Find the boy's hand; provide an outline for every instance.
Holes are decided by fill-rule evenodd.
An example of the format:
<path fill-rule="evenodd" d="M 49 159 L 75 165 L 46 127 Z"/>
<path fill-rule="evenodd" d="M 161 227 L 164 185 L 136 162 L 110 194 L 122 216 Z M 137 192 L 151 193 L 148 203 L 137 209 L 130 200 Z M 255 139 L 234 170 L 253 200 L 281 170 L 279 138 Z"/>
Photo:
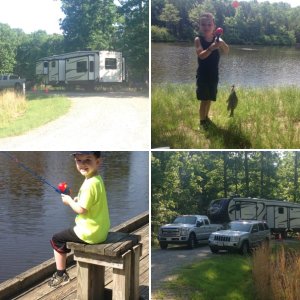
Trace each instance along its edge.
<path fill-rule="evenodd" d="M 65 194 L 61 194 L 62 200 L 62 202 L 66 205 L 70 205 L 70 202 L 74 200 L 70 197 L 70 196 Z"/>

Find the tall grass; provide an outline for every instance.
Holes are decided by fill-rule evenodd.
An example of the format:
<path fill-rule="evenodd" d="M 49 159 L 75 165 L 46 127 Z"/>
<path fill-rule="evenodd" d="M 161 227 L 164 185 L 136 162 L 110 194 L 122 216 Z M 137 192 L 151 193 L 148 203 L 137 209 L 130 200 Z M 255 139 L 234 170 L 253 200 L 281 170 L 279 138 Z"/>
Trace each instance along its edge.
<path fill-rule="evenodd" d="M 219 89 L 217 102 L 212 104 L 211 111 L 212 126 L 206 131 L 199 128 L 199 103 L 196 99 L 194 85 L 169 85 L 153 86 L 152 91 L 152 147 L 168 146 L 172 148 L 236 148 L 299 148 L 300 142 L 300 88 L 295 87 L 269 88 L 236 88 L 239 102 L 233 117 L 229 117 L 226 101 L 229 95 L 230 88 L 220 87 Z"/>
<path fill-rule="evenodd" d="M 4 91 L 0 92 L 0 128 L 7 126 L 10 123 L 20 116 L 25 113 L 27 105 L 25 97 L 25 95 L 16 93 L 13 91 Z"/>
<path fill-rule="evenodd" d="M 299 250 L 285 249 L 283 246 L 273 254 L 272 251 L 268 246 L 259 247 L 254 253 L 253 258 L 253 277 L 258 299 L 267 300 L 300 300 L 300 255 Z"/>

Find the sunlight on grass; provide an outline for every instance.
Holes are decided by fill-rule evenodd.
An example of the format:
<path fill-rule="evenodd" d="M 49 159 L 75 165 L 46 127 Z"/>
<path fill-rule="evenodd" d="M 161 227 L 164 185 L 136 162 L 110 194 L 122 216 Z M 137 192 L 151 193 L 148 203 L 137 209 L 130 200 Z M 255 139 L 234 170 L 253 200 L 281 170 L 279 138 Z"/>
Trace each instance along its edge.
<path fill-rule="evenodd" d="M 212 104 L 211 111 L 211 117 L 213 124 L 208 131 L 199 130 L 199 117 L 198 113 L 199 103 L 195 97 L 195 85 L 177 85 L 171 84 L 152 87 L 152 147 L 168 146 L 172 148 L 219 148 L 223 149 L 234 148 L 238 149 L 249 148 L 298 148 L 300 143 L 300 89 L 295 87 L 269 88 L 256 89 L 252 88 L 236 88 L 239 102 L 233 118 L 229 118 L 226 101 L 230 92 L 230 88 L 220 87 L 219 89 L 217 102 Z"/>
<path fill-rule="evenodd" d="M 217 256 L 186 267 L 178 271 L 178 276 L 170 282 L 164 284 L 168 290 L 173 290 L 174 294 L 177 295 L 174 299 L 207 299 L 212 300 L 216 299 L 221 300 L 254 300 L 253 283 L 251 273 L 251 263 L 249 258 L 238 255 Z"/>
<path fill-rule="evenodd" d="M 71 105 L 70 101 L 66 97 L 62 96 L 50 95 L 30 95 L 27 100 L 23 99 L 24 104 L 22 107 L 21 113 L 16 114 L 12 117 L 8 119 L 6 117 L 5 121 L 0 122 L 0 137 L 5 137 L 19 135 L 24 133 L 34 128 L 38 127 L 47 123 L 53 120 L 66 113 L 69 109 Z M 4 115 L 7 111 L 6 106 L 3 111 Z M 1 111 L 2 107 L 0 107 L 0 117 L 2 116 Z"/>

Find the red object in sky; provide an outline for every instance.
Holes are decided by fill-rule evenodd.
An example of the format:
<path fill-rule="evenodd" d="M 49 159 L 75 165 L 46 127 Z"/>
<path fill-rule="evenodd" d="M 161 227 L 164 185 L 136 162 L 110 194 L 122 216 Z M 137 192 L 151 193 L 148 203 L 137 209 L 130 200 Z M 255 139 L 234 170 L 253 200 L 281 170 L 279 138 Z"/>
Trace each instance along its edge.
<path fill-rule="evenodd" d="M 239 6 L 239 2 L 237 1 L 233 1 L 232 3 L 232 7 L 237 8 Z"/>

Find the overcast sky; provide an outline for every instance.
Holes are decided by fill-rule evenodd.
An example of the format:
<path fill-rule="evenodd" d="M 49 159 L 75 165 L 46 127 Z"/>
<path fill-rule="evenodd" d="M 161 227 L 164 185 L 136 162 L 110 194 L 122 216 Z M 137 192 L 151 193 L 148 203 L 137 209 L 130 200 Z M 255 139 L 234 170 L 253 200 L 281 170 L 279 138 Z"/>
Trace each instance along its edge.
<path fill-rule="evenodd" d="M 57 33 L 62 33 L 59 27 L 59 19 L 64 17 L 64 15 L 60 9 L 60 0 L 1 0 L 0 19 L 0 23 L 4 23 L 8 24 L 12 28 L 20 28 L 26 33 L 30 33 L 34 31 L 40 30 L 45 30 L 48 34 Z M 300 0 L 282 0 L 290 4 L 294 7 L 296 6 L 300 6 Z M 275 0 L 269 0 L 269 2 L 279 2 L 281 1 Z M 118 3 L 117 0 L 114 2 Z M 261 2 L 263 1 L 259 0 Z"/>

